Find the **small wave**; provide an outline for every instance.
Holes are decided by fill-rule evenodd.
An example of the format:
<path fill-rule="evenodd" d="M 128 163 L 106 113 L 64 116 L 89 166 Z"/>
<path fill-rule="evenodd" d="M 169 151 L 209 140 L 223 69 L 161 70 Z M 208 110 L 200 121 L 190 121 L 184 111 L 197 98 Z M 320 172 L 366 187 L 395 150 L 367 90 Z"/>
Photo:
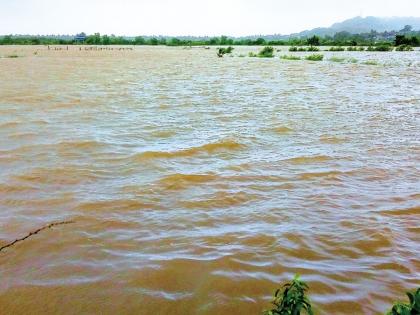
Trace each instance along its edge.
<path fill-rule="evenodd" d="M 136 154 L 134 158 L 136 161 L 140 161 L 156 159 L 168 159 L 175 158 L 190 157 L 195 156 L 201 154 L 212 154 L 217 152 L 226 151 L 235 151 L 244 148 L 244 145 L 234 141 L 230 140 L 224 140 L 218 142 L 210 143 L 199 146 L 189 148 L 175 151 L 147 151 L 142 153 Z"/>
<path fill-rule="evenodd" d="M 388 210 L 384 210 L 380 212 L 381 214 L 391 216 L 408 215 L 406 216 L 416 215 L 420 215 L 420 207 L 413 207 L 409 208 L 399 209 Z"/>
<path fill-rule="evenodd" d="M 347 140 L 345 138 L 341 138 L 333 136 L 324 135 L 320 137 L 320 142 L 330 144 L 338 144 L 343 143 Z"/>
<path fill-rule="evenodd" d="M 217 180 L 219 177 L 214 174 L 172 174 L 160 180 L 157 185 L 164 188 L 168 190 L 176 190 L 185 189 L 189 187 L 194 186 L 198 184 L 206 183 Z"/>
<path fill-rule="evenodd" d="M 20 123 L 18 122 L 8 122 L 6 123 L 0 124 L 0 129 L 7 128 L 15 128 L 15 127 L 19 126 Z"/>
<path fill-rule="evenodd" d="M 261 196 L 256 194 L 251 194 L 243 192 L 233 193 L 219 192 L 211 195 L 203 196 L 207 199 L 196 200 L 180 201 L 180 205 L 188 209 L 207 209 L 222 208 L 226 208 L 234 206 L 239 206 L 254 201 L 261 199 Z"/>
<path fill-rule="evenodd" d="M 162 139 L 174 137 L 172 136 L 176 135 L 176 132 L 174 131 L 164 130 L 161 130 L 157 131 L 152 131 L 150 135 L 155 138 L 162 138 Z"/>
<path fill-rule="evenodd" d="M 28 173 L 14 176 L 14 179 L 24 182 L 31 182 L 43 184 L 59 184 L 70 185 L 79 184 L 83 182 L 93 181 L 98 178 L 98 174 L 94 171 L 89 169 L 85 169 L 68 166 L 64 167 L 56 168 L 39 168 L 35 169 Z"/>
<path fill-rule="evenodd" d="M 310 180 L 318 178 L 326 178 L 334 180 L 340 180 L 340 176 L 347 174 L 346 172 L 336 171 L 328 171 L 324 172 L 308 172 L 299 174 L 299 179 L 304 180 Z"/>
<path fill-rule="evenodd" d="M 319 156 L 304 156 L 292 158 L 285 160 L 284 161 L 288 163 L 297 165 L 304 164 L 310 164 L 324 162 L 331 160 L 332 158 L 328 156 L 321 155 Z"/>
<path fill-rule="evenodd" d="M 21 185 L 17 185 L 1 184 L 0 182 L 0 193 L 20 193 L 37 190 L 36 188 L 28 186 Z"/>
<path fill-rule="evenodd" d="M 89 140 L 85 141 L 66 141 L 60 142 L 55 145 L 59 150 L 72 150 L 79 149 L 83 150 L 94 149 L 98 149 L 104 147 L 105 145 L 104 143 L 92 140 Z"/>
<path fill-rule="evenodd" d="M 143 209 L 158 208 L 152 204 L 146 203 L 133 199 L 117 199 L 115 200 L 105 200 L 91 201 L 83 203 L 77 206 L 76 210 L 87 211 L 120 211 L 118 210 L 129 211 Z"/>
<path fill-rule="evenodd" d="M 283 134 L 287 134 L 293 132 L 293 129 L 290 128 L 285 126 L 280 126 L 278 127 L 272 128 L 272 131 L 276 132 L 274 133 Z"/>

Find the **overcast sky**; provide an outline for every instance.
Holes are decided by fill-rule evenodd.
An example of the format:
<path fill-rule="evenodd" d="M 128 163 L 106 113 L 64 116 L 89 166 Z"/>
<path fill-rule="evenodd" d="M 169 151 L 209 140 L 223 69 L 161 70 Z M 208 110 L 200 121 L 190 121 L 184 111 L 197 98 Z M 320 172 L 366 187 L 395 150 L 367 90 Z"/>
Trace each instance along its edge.
<path fill-rule="evenodd" d="M 388 16 L 420 16 L 420 0 L 70 0 L 0 0 L 0 34 L 73 34 L 83 31 L 89 33 L 99 32 L 103 34 L 130 35 L 226 35 L 238 36 L 281 33 L 286 34 L 320 26 L 329 26 L 333 23 L 359 15 Z"/>

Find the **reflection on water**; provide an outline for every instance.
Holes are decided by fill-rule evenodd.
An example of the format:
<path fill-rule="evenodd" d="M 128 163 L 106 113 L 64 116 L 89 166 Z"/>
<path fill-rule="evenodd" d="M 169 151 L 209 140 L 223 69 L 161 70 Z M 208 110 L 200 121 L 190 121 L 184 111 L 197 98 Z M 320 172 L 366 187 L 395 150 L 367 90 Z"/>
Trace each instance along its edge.
<path fill-rule="evenodd" d="M 382 61 L 378 66 L 345 63 L 292 61 L 251 58 L 217 58 L 214 50 L 170 48 L 137 48 L 133 51 L 48 51 L 42 47 L 2 47 L 0 56 L 16 49 L 22 58 L 0 60 L 0 246 L 51 222 L 70 220 L 77 223 L 47 230 L 0 253 L 0 302 L 2 314 L 89 314 L 258 314 L 266 307 L 275 288 L 298 272 L 311 286 L 310 295 L 320 314 L 371 314 L 383 311 L 406 290 L 419 286 L 420 272 L 420 139 L 420 74 L 418 53 L 341 53 L 351 58 Z M 256 48 L 237 48 L 242 54 Z"/>

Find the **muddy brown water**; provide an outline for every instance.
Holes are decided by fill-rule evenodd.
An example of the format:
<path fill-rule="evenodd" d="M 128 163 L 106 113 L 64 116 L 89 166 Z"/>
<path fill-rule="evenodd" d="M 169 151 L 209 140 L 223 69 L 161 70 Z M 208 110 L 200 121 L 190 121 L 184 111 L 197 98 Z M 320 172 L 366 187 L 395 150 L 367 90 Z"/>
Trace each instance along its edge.
<path fill-rule="evenodd" d="M 293 61 L 238 57 L 258 48 L 246 47 L 236 48 L 235 57 L 217 58 L 214 50 L 155 47 L 138 47 L 131 51 L 86 51 L 77 47 L 59 51 L 38 47 L 0 46 L 0 245 L 4 245 L 52 222 L 71 221 L 76 223 L 52 227 L 0 252 L 0 314 L 258 314 L 270 306 L 271 295 L 278 286 L 298 273 L 310 284 L 310 296 L 319 314 L 375 314 L 386 311 L 395 299 L 404 297 L 404 291 L 420 286 L 420 64 L 420 52 L 398 53 L 326 53 L 323 62 Z M 358 63 L 328 61 L 331 56 L 357 57 Z M 375 59 L 379 65 L 362 64 Z M 20 58 L 1 58 L 16 53 Z"/>

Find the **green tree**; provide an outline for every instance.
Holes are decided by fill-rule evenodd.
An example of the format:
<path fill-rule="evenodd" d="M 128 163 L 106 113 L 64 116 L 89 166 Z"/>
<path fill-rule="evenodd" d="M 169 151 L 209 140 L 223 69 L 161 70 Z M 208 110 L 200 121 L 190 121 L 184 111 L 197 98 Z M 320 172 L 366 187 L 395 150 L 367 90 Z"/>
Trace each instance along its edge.
<path fill-rule="evenodd" d="M 311 46 L 319 46 L 320 44 L 320 38 L 317 36 L 315 35 L 307 39 L 307 44 Z"/>

